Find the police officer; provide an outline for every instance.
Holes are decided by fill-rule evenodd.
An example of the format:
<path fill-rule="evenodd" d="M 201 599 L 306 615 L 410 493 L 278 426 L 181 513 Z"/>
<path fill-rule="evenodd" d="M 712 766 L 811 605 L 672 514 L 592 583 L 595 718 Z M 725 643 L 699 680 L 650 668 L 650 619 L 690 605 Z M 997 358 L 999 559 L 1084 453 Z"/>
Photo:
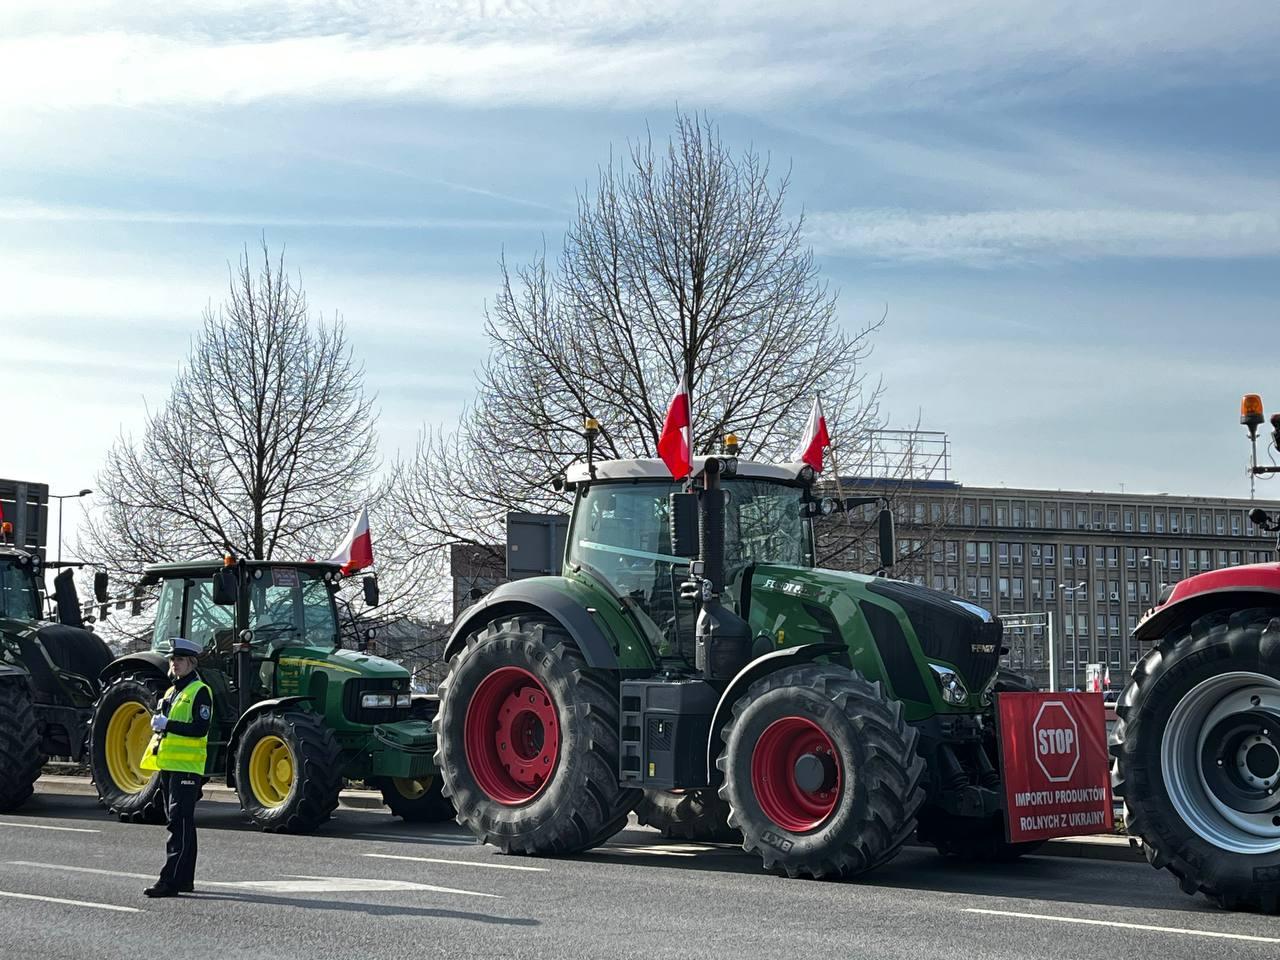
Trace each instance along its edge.
<path fill-rule="evenodd" d="M 170 639 L 170 675 L 172 685 L 162 699 L 151 723 L 154 732 L 141 764 L 143 770 L 158 770 L 168 825 L 167 858 L 157 882 L 143 891 L 147 897 L 173 897 L 193 890 L 197 848 L 194 809 L 199 796 L 207 759 L 207 742 L 213 709 L 212 693 L 196 672 L 198 658 L 203 651 L 195 642 L 179 637 Z"/>

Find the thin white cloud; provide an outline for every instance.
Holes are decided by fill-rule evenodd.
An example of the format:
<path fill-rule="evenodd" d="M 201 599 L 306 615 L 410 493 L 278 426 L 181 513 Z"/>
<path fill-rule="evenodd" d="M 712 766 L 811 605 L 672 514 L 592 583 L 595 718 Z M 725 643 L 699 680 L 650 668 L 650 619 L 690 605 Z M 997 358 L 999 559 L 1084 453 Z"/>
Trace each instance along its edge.
<path fill-rule="evenodd" d="M 784 102 L 836 102 L 846 109 L 875 111 L 942 102 L 1000 101 L 1069 91 L 1106 91 L 1127 76 L 1149 88 L 1180 85 L 1204 76 L 1274 76 L 1280 7 L 1264 0 L 1222 0 L 1212 5 L 1140 0 L 1125 4 L 1089 0 L 899 0 L 895 2 L 779 4 L 758 0 L 705 7 L 674 2 L 629 3 L 582 0 L 496 4 L 477 2 L 296 3 L 266 0 L 244 4 L 179 2 L 162 5 L 80 0 L 64 4 L 28 4 L 0 13 L 0 89 L 29 107 L 168 104 L 231 104 L 290 98 L 330 100 L 413 100 L 470 105 L 669 105 L 676 99 L 747 108 Z"/>
<path fill-rule="evenodd" d="M 1105 257 L 1214 259 L 1280 256 L 1280 213 L 1265 211 L 1202 213 L 1116 209 L 1068 210 L 1024 209 L 965 213 L 918 213 L 894 210 L 858 210 L 811 214 L 807 220 L 807 237 L 820 253 L 857 256 L 886 261 L 950 261 L 980 266 L 1017 261 L 1073 260 Z"/>

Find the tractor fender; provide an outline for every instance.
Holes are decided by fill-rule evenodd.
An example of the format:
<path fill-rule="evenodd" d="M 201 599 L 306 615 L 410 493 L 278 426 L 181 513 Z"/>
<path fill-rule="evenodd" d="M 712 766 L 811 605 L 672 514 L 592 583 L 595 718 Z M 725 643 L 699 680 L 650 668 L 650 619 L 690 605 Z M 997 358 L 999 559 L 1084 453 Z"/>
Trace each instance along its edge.
<path fill-rule="evenodd" d="M 444 653 L 445 662 L 464 649 L 467 637 L 485 624 L 501 617 L 522 614 L 535 614 L 549 617 L 555 621 L 572 637 L 591 668 L 617 670 L 617 659 L 609 639 L 588 610 L 555 585 L 559 578 L 536 579 L 504 583 L 464 612 L 455 625 Z"/>
<path fill-rule="evenodd" d="M 168 660 L 164 655 L 154 651 L 146 650 L 125 655 L 110 662 L 99 674 L 100 683 L 103 688 L 122 674 L 139 668 L 157 673 L 161 676 L 168 676 Z"/>
<path fill-rule="evenodd" d="M 26 680 L 29 676 L 28 671 L 21 666 L 3 663 L 0 663 L 0 679 L 6 679 L 11 677 Z"/>
<path fill-rule="evenodd" d="M 1239 609 L 1280 603 L 1280 564 L 1258 564 L 1212 571 L 1178 582 L 1173 588 L 1166 603 L 1156 608 L 1139 623 L 1134 633 L 1135 638 L 1146 641 L 1166 635 L 1177 628 L 1189 626 L 1198 617 L 1217 610 Z"/>
<path fill-rule="evenodd" d="M 230 736 L 226 754 L 226 770 L 228 786 L 235 787 L 235 766 L 234 759 L 239 739 L 249 724 L 262 715 L 277 712 L 283 712 L 282 709 L 298 703 L 312 702 L 315 698 L 307 696 L 288 696 L 260 701 L 254 704 L 237 719 Z"/>
<path fill-rule="evenodd" d="M 811 643 L 774 650 L 752 661 L 735 675 L 721 696 L 713 714 L 707 742 L 707 783 L 714 783 L 718 771 L 714 765 L 719 752 L 720 732 L 731 717 L 734 704 L 754 682 L 778 670 L 814 661 L 820 657 L 847 655 L 847 649 L 843 644 L 827 643 Z"/>

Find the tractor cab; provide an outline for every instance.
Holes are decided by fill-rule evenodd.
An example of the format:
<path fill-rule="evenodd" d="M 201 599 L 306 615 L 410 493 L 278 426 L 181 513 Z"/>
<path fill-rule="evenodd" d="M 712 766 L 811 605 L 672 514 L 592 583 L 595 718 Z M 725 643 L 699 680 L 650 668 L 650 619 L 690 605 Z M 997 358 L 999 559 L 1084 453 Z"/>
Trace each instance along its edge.
<path fill-rule="evenodd" d="M 14 547 L 0 547 L 0 619 L 34 621 L 42 619 L 43 599 L 40 578 L 41 567 L 38 554 Z"/>

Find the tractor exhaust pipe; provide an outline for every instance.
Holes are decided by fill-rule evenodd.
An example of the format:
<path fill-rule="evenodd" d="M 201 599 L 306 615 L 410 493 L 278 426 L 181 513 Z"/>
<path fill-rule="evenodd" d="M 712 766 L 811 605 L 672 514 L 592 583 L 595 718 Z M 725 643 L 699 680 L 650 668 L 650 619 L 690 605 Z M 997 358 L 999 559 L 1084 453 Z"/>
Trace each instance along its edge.
<path fill-rule="evenodd" d="M 695 630 L 696 642 L 695 666 L 707 680 L 731 679 L 750 660 L 751 638 L 749 625 L 739 615 L 721 605 L 720 598 L 725 586 L 724 547 L 724 500 L 720 485 L 722 463 L 718 458 L 710 457 L 705 460 L 699 524 L 700 554 L 703 566 L 701 603 Z"/>

